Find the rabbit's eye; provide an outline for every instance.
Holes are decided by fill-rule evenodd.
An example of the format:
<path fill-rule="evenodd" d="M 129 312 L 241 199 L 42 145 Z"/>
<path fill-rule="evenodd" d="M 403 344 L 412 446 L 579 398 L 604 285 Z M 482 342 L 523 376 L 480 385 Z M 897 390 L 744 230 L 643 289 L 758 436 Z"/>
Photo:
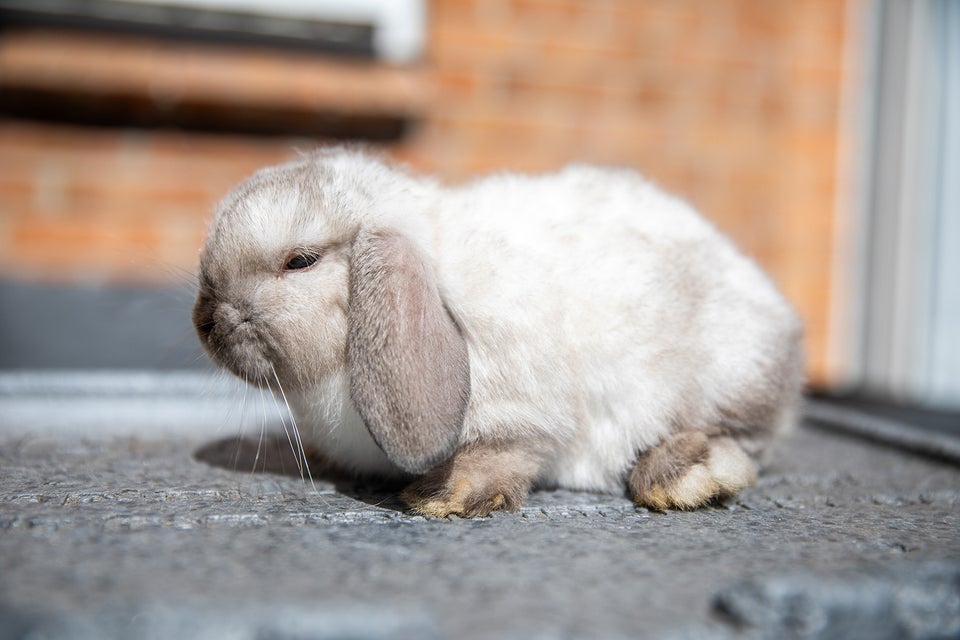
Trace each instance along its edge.
<path fill-rule="evenodd" d="M 319 253 L 305 251 L 303 252 L 295 253 L 290 257 L 284 267 L 284 270 L 289 271 L 306 269 L 313 265 L 318 261 L 320 257 Z"/>

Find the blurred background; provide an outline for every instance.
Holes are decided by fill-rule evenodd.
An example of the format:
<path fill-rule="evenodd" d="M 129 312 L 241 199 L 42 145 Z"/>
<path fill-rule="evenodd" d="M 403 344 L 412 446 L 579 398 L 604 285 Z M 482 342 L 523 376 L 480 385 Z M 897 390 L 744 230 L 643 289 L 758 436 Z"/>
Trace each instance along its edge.
<path fill-rule="evenodd" d="M 664 188 L 690 201 L 767 270 L 806 320 L 809 382 L 815 388 L 946 408 L 960 408 L 960 15 L 957 0 L 175 0 L 0 0 L 0 370 L 177 369 L 207 367 L 188 320 L 198 253 L 215 204 L 231 186 L 260 167 L 329 141 L 362 139 L 414 168 L 456 182 L 496 170 L 549 171 L 573 160 L 635 167 Z"/>

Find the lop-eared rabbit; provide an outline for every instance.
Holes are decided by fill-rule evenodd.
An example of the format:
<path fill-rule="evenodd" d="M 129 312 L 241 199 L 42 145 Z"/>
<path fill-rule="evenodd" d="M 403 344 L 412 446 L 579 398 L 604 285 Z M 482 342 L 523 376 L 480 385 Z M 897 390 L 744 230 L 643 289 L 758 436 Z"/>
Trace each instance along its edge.
<path fill-rule="evenodd" d="M 402 497 L 415 512 L 437 516 L 482 516 L 498 509 L 517 509 L 532 487 L 630 493 L 636 504 L 654 509 L 690 509 L 734 494 L 755 481 L 759 458 L 773 436 L 793 420 L 802 378 L 801 327 L 793 310 L 759 268 L 685 203 L 664 193 L 631 170 L 574 166 L 543 176 L 493 175 L 456 188 L 411 174 L 362 151 L 334 147 L 255 174 L 222 201 L 203 250 L 193 324 L 213 359 L 246 381 L 282 394 L 295 416 L 303 443 L 343 470 L 411 480 Z"/>

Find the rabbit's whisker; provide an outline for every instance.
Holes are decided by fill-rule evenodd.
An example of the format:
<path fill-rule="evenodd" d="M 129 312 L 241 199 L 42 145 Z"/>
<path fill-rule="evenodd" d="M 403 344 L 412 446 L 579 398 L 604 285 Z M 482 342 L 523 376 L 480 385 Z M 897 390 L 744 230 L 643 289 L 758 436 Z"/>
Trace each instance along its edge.
<path fill-rule="evenodd" d="M 302 465 L 293 442 L 293 438 L 277 399 L 277 396 L 273 387 L 272 381 L 265 376 L 264 381 L 270 391 L 269 395 L 272 400 L 288 443 L 292 453 L 294 453 L 296 463 L 302 479 L 304 479 Z"/>
<path fill-rule="evenodd" d="M 298 457 L 298 466 L 301 472 L 301 478 L 303 481 L 303 472 L 305 468 L 311 486 L 315 493 L 316 488 L 308 462 L 295 416 L 291 408 L 274 366 L 271 363 L 271 368 L 274 380 L 279 390 L 290 421 L 297 447 L 293 454 Z"/>
<path fill-rule="evenodd" d="M 243 388 L 243 395 L 241 400 L 239 420 L 240 424 L 238 429 L 234 456 L 233 461 L 233 468 L 236 472 L 239 462 L 239 458 L 242 446 L 243 438 L 243 426 L 246 415 L 247 401 L 249 390 L 249 383 L 246 375 L 242 376 Z"/>
<path fill-rule="evenodd" d="M 255 471 L 257 463 L 259 462 L 264 443 L 267 419 L 266 406 L 266 402 L 263 396 L 264 394 L 264 387 L 258 386 L 261 401 L 262 415 L 260 426 L 260 432 L 252 470 Z"/>

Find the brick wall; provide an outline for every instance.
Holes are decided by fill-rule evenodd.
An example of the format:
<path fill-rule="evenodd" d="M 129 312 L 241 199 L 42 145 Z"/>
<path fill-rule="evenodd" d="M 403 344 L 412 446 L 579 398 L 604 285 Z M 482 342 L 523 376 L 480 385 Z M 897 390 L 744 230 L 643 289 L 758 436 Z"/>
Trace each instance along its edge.
<path fill-rule="evenodd" d="M 212 52 L 187 45 L 38 32 L 8 32 L 0 42 L 0 85 L 63 86 L 108 98 L 123 94 L 172 101 L 198 94 L 225 105 L 384 110 L 402 113 L 415 123 L 410 133 L 387 147 L 399 159 L 453 181 L 499 169 L 546 171 L 573 159 L 637 167 L 664 187 L 687 198 L 764 265 L 803 314 L 807 324 L 811 378 L 827 380 L 826 357 L 836 192 L 845 1 L 821 0 L 568 0 L 435 0 L 431 3 L 426 56 L 414 69 L 386 69 L 354 61 L 314 59 L 304 54 L 225 49 Z M 213 203 L 234 183 L 259 166 L 281 160 L 316 140 L 67 126 L 8 119 L 0 120 L 0 278 L 67 281 L 101 280 L 163 283 L 188 281 Z M 124 73 L 104 67 L 117 47 L 126 47 Z"/>

